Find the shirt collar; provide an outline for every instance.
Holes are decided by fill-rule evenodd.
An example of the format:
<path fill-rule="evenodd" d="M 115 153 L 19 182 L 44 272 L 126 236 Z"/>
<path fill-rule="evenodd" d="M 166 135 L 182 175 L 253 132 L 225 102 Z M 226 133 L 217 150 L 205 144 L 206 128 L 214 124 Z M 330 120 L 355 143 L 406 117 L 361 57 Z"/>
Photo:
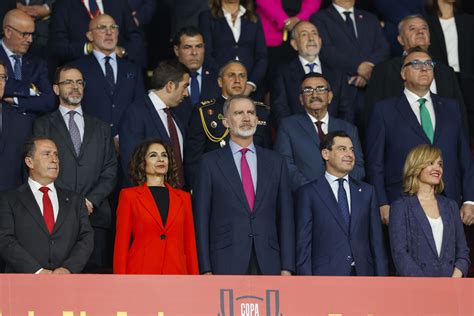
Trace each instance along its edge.
<path fill-rule="evenodd" d="M 62 105 L 59 105 L 59 110 L 63 117 L 67 115 L 68 115 L 69 111 L 73 110 L 77 112 L 79 115 L 83 116 L 82 106 L 81 108 L 80 104 L 77 108 L 73 109 L 70 109 Z"/>
<path fill-rule="evenodd" d="M 44 187 L 44 185 L 42 185 L 30 177 L 28 179 L 28 183 L 33 192 L 40 191 L 38 190 L 42 187 Z M 51 191 L 56 192 L 55 185 L 54 187 L 54 182 L 52 182 L 45 186 L 51 190 Z"/>
<path fill-rule="evenodd" d="M 329 114 L 327 110 L 326 114 L 320 121 L 327 125 L 329 120 Z M 318 120 L 314 117 L 308 113 L 307 113 L 313 123 L 316 123 Z"/>
<path fill-rule="evenodd" d="M 240 151 L 240 150 L 244 148 L 234 142 L 230 139 L 229 141 L 229 145 L 231 149 L 232 154 L 235 154 Z M 247 148 L 250 152 L 255 153 L 256 151 L 256 149 L 254 143 L 252 142 Z"/>
<path fill-rule="evenodd" d="M 298 57 L 300 61 L 300 63 L 304 66 L 302 67 L 306 67 L 307 64 L 315 63 L 321 70 L 321 63 L 319 57 L 320 56 L 316 56 L 315 60 L 312 62 L 309 61 L 300 55 Z"/>
<path fill-rule="evenodd" d="M 16 54 L 7 48 L 2 39 L 1 44 L 2 46 L 5 51 L 6 55 L 10 58 L 11 58 L 11 55 L 20 55 L 18 56 L 22 57 L 22 55 Z"/>
<path fill-rule="evenodd" d="M 154 90 L 151 90 L 148 95 L 150 98 L 153 104 L 157 110 L 161 110 L 167 108 L 166 104 L 165 104 L 155 92 Z"/>
<path fill-rule="evenodd" d="M 241 4 L 239 7 L 239 10 L 237 18 L 240 18 L 242 16 L 246 13 L 246 9 Z M 224 16 L 225 17 L 230 19 L 231 17 L 231 12 L 226 11 L 224 8 L 222 8 Z"/>
<path fill-rule="evenodd" d="M 340 178 L 338 177 L 337 177 L 331 174 L 327 171 L 325 172 L 325 176 L 329 183 L 331 183 L 336 181 Z M 346 175 L 342 177 L 344 179 L 349 182 L 349 176 L 347 173 Z"/>
<path fill-rule="evenodd" d="M 108 56 L 110 57 L 112 61 L 116 61 L 116 54 L 117 53 L 113 52 L 109 55 L 105 55 L 105 54 L 99 51 L 94 49 L 93 52 L 94 55 L 99 62 L 102 62 L 106 56 Z"/>
<path fill-rule="evenodd" d="M 418 101 L 420 98 L 424 98 L 425 99 L 429 102 L 431 102 L 431 98 L 430 91 L 427 92 L 427 94 L 421 97 L 420 97 L 411 91 L 406 88 L 404 89 L 404 93 L 410 105 L 411 104 L 418 103 Z"/>
<path fill-rule="evenodd" d="M 338 11 L 341 16 L 344 16 L 344 13 L 342 12 L 351 12 L 352 14 L 352 18 L 354 18 L 354 7 L 350 8 L 351 9 L 346 9 L 340 6 L 333 3 L 334 8 Z"/>

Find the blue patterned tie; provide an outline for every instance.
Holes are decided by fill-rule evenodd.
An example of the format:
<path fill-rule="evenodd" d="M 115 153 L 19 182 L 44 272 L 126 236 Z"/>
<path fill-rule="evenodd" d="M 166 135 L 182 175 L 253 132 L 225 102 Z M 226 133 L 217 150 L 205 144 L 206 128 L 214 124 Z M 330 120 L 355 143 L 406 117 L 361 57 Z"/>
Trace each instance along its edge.
<path fill-rule="evenodd" d="M 348 28 L 351 35 L 355 38 L 357 38 L 354 26 L 353 21 L 351 17 L 352 12 L 348 11 L 346 11 L 342 13 L 344 14 L 346 18 L 345 23 Z"/>
<path fill-rule="evenodd" d="M 347 196 L 345 189 L 343 185 L 345 180 L 344 178 L 340 178 L 336 180 L 339 182 L 338 195 L 338 204 L 341 211 L 341 213 L 347 228 L 349 229 L 350 221 L 350 217 L 349 206 Z"/>
<path fill-rule="evenodd" d="M 190 78 L 191 76 L 191 101 L 193 105 L 198 103 L 200 98 L 199 82 L 198 81 L 197 76 L 200 74 L 197 72 L 191 72 Z"/>
<path fill-rule="evenodd" d="M 22 80 L 22 76 L 21 69 L 22 68 L 21 61 L 21 56 L 14 54 L 10 56 L 14 59 L 15 63 L 14 64 L 14 76 L 16 80 Z"/>
<path fill-rule="evenodd" d="M 74 115 L 79 113 L 77 111 L 72 110 L 68 112 L 69 116 L 69 121 L 68 123 L 69 131 L 71 138 L 76 154 L 76 156 L 79 156 L 81 144 L 81 140 L 80 133 L 79 129 L 74 119 Z"/>
<path fill-rule="evenodd" d="M 310 69 L 310 73 L 314 73 L 315 72 L 314 69 L 316 65 L 316 63 L 307 63 L 306 66 Z"/>
<path fill-rule="evenodd" d="M 111 57 L 109 56 L 107 56 L 103 59 L 105 59 L 105 76 L 110 90 L 110 94 L 112 95 L 114 94 L 115 84 L 114 72 L 112 67 L 110 64 Z"/>
<path fill-rule="evenodd" d="M 93 17 L 97 16 L 99 12 L 98 13 L 99 9 L 98 6 L 96 2 L 96 0 L 89 0 L 89 11 Z"/>

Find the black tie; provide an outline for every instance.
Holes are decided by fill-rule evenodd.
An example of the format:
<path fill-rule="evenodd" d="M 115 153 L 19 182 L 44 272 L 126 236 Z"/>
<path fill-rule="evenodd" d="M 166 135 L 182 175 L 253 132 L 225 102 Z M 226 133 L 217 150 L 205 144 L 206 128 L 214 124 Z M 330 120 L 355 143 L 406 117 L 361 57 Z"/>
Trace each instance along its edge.
<path fill-rule="evenodd" d="M 106 56 L 105 59 L 105 76 L 110 89 L 110 92 L 111 96 L 114 92 L 115 86 L 114 72 L 112 66 L 110 65 L 110 61 L 111 57 L 110 56 Z"/>
<path fill-rule="evenodd" d="M 344 14 L 346 18 L 345 23 L 347 26 L 350 34 L 355 38 L 357 38 L 356 35 L 352 18 L 351 17 L 352 12 L 348 11 L 344 11 L 343 14 Z"/>

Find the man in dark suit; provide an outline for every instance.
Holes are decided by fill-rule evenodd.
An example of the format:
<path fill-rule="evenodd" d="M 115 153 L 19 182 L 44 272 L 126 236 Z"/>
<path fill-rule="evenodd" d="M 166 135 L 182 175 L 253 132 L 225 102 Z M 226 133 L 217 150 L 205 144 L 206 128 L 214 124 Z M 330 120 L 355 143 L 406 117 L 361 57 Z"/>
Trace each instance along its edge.
<path fill-rule="evenodd" d="M 322 42 L 317 29 L 311 22 L 303 21 L 296 24 L 291 33 L 291 45 L 298 53 L 298 57 L 294 59 L 289 63 L 282 66 L 278 69 L 271 94 L 272 100 L 271 104 L 272 108 L 271 114 L 273 121 L 279 125 L 282 119 L 293 114 L 305 112 L 300 101 L 300 86 L 301 80 L 305 74 L 312 73 L 323 73 L 329 82 L 334 98 L 329 109 L 330 114 L 335 117 L 345 118 L 351 110 L 354 97 L 354 90 L 349 88 L 342 72 L 333 69 L 322 63 L 319 57 L 319 52 L 322 46 Z"/>
<path fill-rule="evenodd" d="M 219 94 L 219 88 L 217 84 L 217 70 L 208 66 L 204 61 L 205 51 L 205 44 L 202 35 L 196 27 L 185 27 L 179 30 L 175 37 L 173 49 L 175 54 L 180 62 L 184 64 L 191 71 L 189 87 L 189 94 L 178 107 L 173 108 L 173 111 L 187 128 L 189 124 L 190 118 L 194 105 L 204 100 L 212 98 Z"/>
<path fill-rule="evenodd" d="M 123 114 L 132 103 L 142 98 L 145 92 L 142 75 L 139 67 L 127 60 L 120 58 L 116 53 L 119 31 L 114 29 L 115 21 L 110 15 L 103 14 L 98 16 L 91 20 L 89 30 L 86 35 L 93 47 L 92 53 L 77 60 L 72 63 L 75 66 L 80 69 L 88 87 L 84 91 L 84 97 L 82 103 L 83 108 L 86 113 L 95 117 L 109 124 L 112 130 L 112 135 L 118 141 L 118 126 Z"/>
<path fill-rule="evenodd" d="M 401 76 L 405 82 L 405 88 L 402 95 L 379 102 L 374 107 L 368 126 L 366 143 L 371 145 L 366 147 L 367 174 L 368 182 L 375 186 L 382 219 L 384 223 L 388 223 L 390 204 L 402 195 L 402 177 L 405 158 L 410 150 L 414 147 L 421 144 L 431 144 L 442 149 L 445 189 L 443 194 L 459 203 L 463 201 L 474 201 L 474 177 L 470 171 L 471 160 L 467 138 L 463 125 L 463 120 L 459 106 L 455 100 L 444 98 L 430 92 L 430 87 L 433 80 L 433 70 L 435 66 L 428 52 L 418 47 L 407 50 L 407 54 L 403 59 L 403 65 L 401 69 Z M 474 205 L 465 202 L 461 209 L 464 223 L 470 224 L 474 222 Z"/>
<path fill-rule="evenodd" d="M 332 104 L 333 95 L 330 85 L 323 75 L 316 73 L 308 73 L 304 77 L 300 85 L 300 106 L 304 108 L 305 112 L 296 114 L 288 117 L 283 120 L 278 130 L 275 142 L 274 149 L 285 157 L 289 172 L 292 190 L 294 191 L 301 186 L 322 176 L 325 170 L 325 166 L 319 150 L 320 144 L 323 139 L 328 132 L 339 130 L 346 131 L 353 141 L 355 154 L 355 168 L 351 170 L 351 176 L 358 180 L 362 180 L 365 176 L 363 155 L 356 127 L 348 122 L 338 119 L 328 113 L 328 106 Z"/>
<path fill-rule="evenodd" d="M 228 145 L 224 148 L 207 153 L 202 158 L 193 192 L 196 235 L 200 272 L 208 274 L 246 274 L 287 275 L 294 271 L 294 232 L 293 207 L 286 166 L 284 160 L 280 155 L 255 145 L 253 139 L 257 124 L 256 107 L 252 100 L 243 96 L 234 96 L 226 100 L 223 110 L 225 127 L 229 128 L 231 137 Z"/>
<path fill-rule="evenodd" d="M 404 83 L 400 75 L 400 69 L 402 65 L 403 56 L 397 56 L 377 65 L 374 69 L 366 91 L 365 100 L 364 118 L 367 123 L 373 108 L 376 103 L 383 100 L 400 95 L 404 88 Z M 428 51 L 430 44 L 430 34 L 427 21 L 420 15 L 406 16 L 400 23 L 398 40 L 405 51 L 418 46 Z M 431 92 L 443 97 L 453 98 L 461 105 L 462 109 L 463 117 L 465 117 L 465 109 L 461 91 L 459 87 L 455 73 L 451 68 L 440 61 L 436 61 L 436 66 L 434 69 L 434 79 L 430 88 Z"/>
<path fill-rule="evenodd" d="M 296 242 L 297 248 L 296 259 L 297 275 L 336 275 L 340 276 L 357 275 L 361 276 L 388 275 L 387 259 L 384 247 L 380 216 L 377 206 L 375 190 L 372 186 L 349 177 L 355 163 L 354 149 L 350 136 L 342 131 L 335 131 L 326 135 L 321 144 L 321 155 L 324 159 L 326 172 L 317 179 L 301 187 L 297 194 L 296 205 Z"/>
<path fill-rule="evenodd" d="M 222 66 L 219 72 L 218 84 L 221 89 L 221 94 L 215 98 L 202 101 L 194 107 L 190 120 L 185 147 L 185 163 L 186 175 L 189 185 L 192 186 L 196 174 L 199 161 L 201 157 L 204 153 L 224 147 L 227 143 L 230 137 L 228 128 L 223 123 L 223 105 L 226 99 L 232 96 L 242 94 L 245 90 L 247 79 L 247 71 L 244 65 L 238 61 L 232 60 Z M 258 122 L 257 130 L 253 138 L 255 143 L 262 147 L 271 148 L 271 132 L 268 119 L 269 114 L 268 109 L 263 103 L 257 102 L 257 112 Z"/>
<path fill-rule="evenodd" d="M 2 102 L 3 122 L 2 138 L 3 148 L 0 148 L 1 153 L 0 158 L 0 189 L 12 189 L 23 183 L 22 166 L 22 145 L 31 134 L 33 122 L 37 115 L 52 110 L 54 106 L 54 95 L 47 77 L 47 71 L 46 62 L 28 53 L 28 49 L 32 42 L 32 35 L 36 29 L 33 19 L 22 11 L 16 9 L 8 12 L 3 22 L 3 36 L 0 48 L 0 59 L 9 75 L 6 84 Z"/>
<path fill-rule="evenodd" d="M 120 30 L 118 44 L 116 48 L 116 52 L 119 57 L 126 57 L 131 61 L 144 67 L 146 66 L 146 59 L 143 39 L 133 19 L 131 11 L 126 0 L 104 0 L 100 1 L 92 0 L 63 0 L 55 2 L 51 18 L 49 45 L 51 58 L 61 64 L 66 63 L 91 53 L 92 49 L 86 34 L 89 30 L 89 26 L 90 20 L 100 14 L 107 14 L 113 17 Z"/>
<path fill-rule="evenodd" d="M 189 71 L 187 67 L 178 61 L 174 60 L 162 61 L 154 71 L 151 84 L 152 89 L 145 98 L 137 101 L 130 106 L 125 113 L 119 125 L 120 149 L 120 160 L 126 179 L 124 185 L 130 185 L 128 178 L 128 165 L 134 148 L 143 140 L 147 138 L 157 137 L 169 144 L 172 149 L 174 158 L 178 166 L 178 170 L 179 188 L 185 185 L 182 163 L 183 155 L 183 141 L 185 138 L 185 131 L 184 127 L 178 118 L 174 116 L 170 109 L 179 105 L 184 98 L 188 96 L 189 75 Z"/>
<path fill-rule="evenodd" d="M 55 92 L 59 97 L 59 109 L 50 114 L 38 118 L 34 124 L 34 134 L 52 138 L 58 147 L 61 164 L 61 170 L 55 183 L 58 187 L 78 193 L 85 197 L 85 202 L 91 223 L 94 229 L 94 251 L 84 271 L 91 272 L 98 272 L 111 267 L 113 242 L 112 233 L 111 208 L 109 204 L 108 197 L 115 187 L 117 175 L 117 161 L 111 135 L 110 127 L 105 123 L 83 112 L 81 104 L 84 88 L 84 82 L 81 72 L 73 66 L 67 65 L 58 69 L 55 83 L 53 87 Z"/>
<path fill-rule="evenodd" d="M 22 185 L 18 189 L 2 193 L 0 200 L 0 255 L 6 263 L 6 273 L 23 273 L 64 274 L 81 272 L 87 261 L 93 249 L 93 233 L 88 218 L 84 200 L 79 194 L 58 188 L 54 182 L 59 174 L 59 165 L 58 152 L 55 144 L 52 139 L 41 137 L 36 137 L 25 143 L 25 156 L 24 160 L 29 170 L 29 182 Z"/>
<path fill-rule="evenodd" d="M 331 6 L 314 14 L 310 20 L 317 26 L 324 45 L 320 55 L 321 61 L 326 64 L 332 69 L 336 69 L 341 71 L 347 76 L 347 80 L 356 92 L 356 97 L 353 103 L 353 107 L 351 116 L 349 120 L 356 123 L 359 128 L 362 124 L 362 116 L 364 101 L 364 89 L 371 75 L 374 66 L 383 61 L 389 57 L 389 46 L 384 36 L 378 20 L 374 15 L 368 12 L 354 8 L 355 0 L 333 0 Z"/>

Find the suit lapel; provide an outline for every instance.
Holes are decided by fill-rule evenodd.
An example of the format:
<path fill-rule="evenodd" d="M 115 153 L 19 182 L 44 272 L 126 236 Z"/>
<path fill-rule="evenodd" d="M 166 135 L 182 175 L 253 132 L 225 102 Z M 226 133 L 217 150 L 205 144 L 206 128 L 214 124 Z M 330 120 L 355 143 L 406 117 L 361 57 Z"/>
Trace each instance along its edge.
<path fill-rule="evenodd" d="M 361 208 L 362 204 L 362 193 L 363 195 L 362 189 L 359 182 L 351 178 L 349 178 L 350 195 L 351 202 L 350 227 L 351 233 L 354 229 L 353 228 L 357 227 L 357 226 L 362 214 Z"/>
<path fill-rule="evenodd" d="M 22 58 L 21 68 L 22 78 L 28 78 L 29 81 L 32 76 L 33 68 L 34 66 L 31 60 L 28 55 L 29 54 L 25 54 Z"/>
<path fill-rule="evenodd" d="M 119 93 L 120 92 L 122 87 L 120 86 L 127 82 L 127 74 L 126 69 L 122 69 L 125 67 L 124 62 L 122 59 L 117 56 L 116 55 L 117 69 L 117 78 L 116 85 L 114 91 L 114 97 L 116 97 Z"/>
<path fill-rule="evenodd" d="M 14 71 L 11 64 L 10 59 L 3 47 L 3 46 L 0 45 L 0 49 L 1 57 L 0 59 L 3 59 L 5 62 L 7 66 L 8 70 L 8 74 L 12 74 L 10 75 L 14 80 Z"/>
<path fill-rule="evenodd" d="M 18 188 L 19 196 L 20 201 L 40 227 L 44 232 L 45 234 L 50 235 L 47 227 L 44 221 L 44 218 L 33 194 L 27 182 Z"/>
<path fill-rule="evenodd" d="M 81 145 L 80 153 L 78 159 L 81 159 L 85 151 L 85 149 L 92 138 L 93 138 L 94 132 L 96 126 L 97 125 L 93 124 L 92 118 L 83 112 L 84 126 L 84 132 L 83 139 Z M 72 145 L 72 140 L 71 143 Z"/>
<path fill-rule="evenodd" d="M 318 135 L 312 121 L 311 120 L 306 112 L 299 114 L 298 115 L 298 122 L 299 124 L 311 140 L 316 144 L 317 148 L 319 148 L 320 144 L 319 136 Z"/>
<path fill-rule="evenodd" d="M 170 139 L 165 127 L 151 100 L 147 95 L 144 100 L 147 109 L 152 122 L 158 132 L 157 134 L 164 140 L 166 140 L 169 144 L 170 140 Z"/>
<path fill-rule="evenodd" d="M 256 150 L 257 162 L 257 183 L 256 196 L 254 206 L 254 212 L 258 212 L 259 206 L 265 199 L 266 194 L 265 194 L 268 187 L 269 180 L 272 176 L 272 172 L 274 171 L 272 167 L 268 165 L 268 161 L 269 161 L 266 157 L 265 152 L 261 149 L 255 145 Z"/>
<path fill-rule="evenodd" d="M 168 215 L 165 227 L 166 231 L 167 230 L 172 226 L 178 214 L 183 211 L 182 202 L 182 201 L 176 193 L 174 189 L 166 183 L 166 187 L 168 188 L 169 196 L 169 206 Z"/>
<path fill-rule="evenodd" d="M 316 182 L 318 183 L 314 184 L 316 193 L 320 196 L 320 200 L 326 205 L 326 209 L 330 212 L 346 236 L 350 235 L 349 234 L 346 225 L 342 217 L 340 209 L 336 199 L 332 190 L 325 176 L 323 176 Z"/>
<path fill-rule="evenodd" d="M 445 41 L 444 34 L 442 30 L 441 25 L 438 18 L 431 19 L 434 23 L 431 24 L 430 29 L 430 34 L 432 38 L 432 42 L 434 38 L 435 40 L 441 47 L 441 52 L 445 60 L 448 60 L 446 47 Z M 441 60 L 439 61 L 435 61 L 438 62 L 442 62 Z"/>
<path fill-rule="evenodd" d="M 139 197 L 138 199 L 142 206 L 152 217 L 155 221 L 157 225 L 162 229 L 160 230 L 164 230 L 163 222 L 159 211 L 155 201 L 149 189 L 146 184 L 136 188 L 138 195 L 139 193 Z M 171 201 L 171 196 L 170 198 L 170 203 Z M 171 208 L 171 203 L 170 205 L 170 210 Z"/>
<path fill-rule="evenodd" d="M 437 198 L 439 211 L 440 211 L 440 215 L 442 219 L 443 225 L 443 231 L 442 244 L 439 259 L 443 257 L 445 253 L 448 249 L 446 248 L 450 247 L 449 243 L 449 239 L 452 234 L 454 234 L 453 229 L 455 224 L 451 221 L 452 217 L 451 216 L 449 205 L 447 204 L 445 199 L 441 199 Z"/>
<path fill-rule="evenodd" d="M 433 106 L 436 119 L 436 123 L 434 133 L 433 143 L 434 145 L 441 135 L 440 135 L 444 129 L 445 124 L 446 126 L 445 114 L 444 116 L 441 109 L 442 105 L 442 104 L 441 100 L 437 98 L 437 96 L 431 93 L 432 104 Z"/>
<path fill-rule="evenodd" d="M 59 109 L 58 108 L 50 117 L 51 125 L 55 128 L 59 135 L 63 138 L 66 145 L 71 152 L 72 152 L 74 157 L 76 157 L 76 153 L 70 135 L 61 113 Z"/>
<path fill-rule="evenodd" d="M 92 77 L 97 78 L 99 78 L 100 85 L 101 85 L 103 90 L 107 92 L 104 94 L 106 94 L 108 98 L 112 100 L 112 96 L 109 92 L 110 90 L 99 60 L 98 60 L 93 53 L 88 56 L 90 64 L 90 68 L 92 72 Z M 117 58 L 117 69 L 120 69 L 119 68 L 118 57 Z M 117 74 L 117 84 L 119 80 L 119 77 Z M 116 91 L 118 91 L 117 86 L 115 90 Z M 118 70 L 119 75 L 120 71 Z"/>
<path fill-rule="evenodd" d="M 409 201 L 411 206 L 411 210 L 412 210 L 415 217 L 418 221 L 431 249 L 435 255 L 438 258 L 438 254 L 436 248 L 432 231 L 429 221 L 419 202 L 418 198 L 416 196 L 412 196 Z"/>
<path fill-rule="evenodd" d="M 71 207 L 72 207 L 69 196 L 63 191 L 59 189 L 55 186 L 57 193 L 59 209 L 58 208 L 58 213 L 54 226 L 53 230 L 53 234 L 58 231 L 64 222 L 66 218 L 70 215 L 72 211 Z"/>
<path fill-rule="evenodd" d="M 291 66 L 290 64 L 292 82 L 294 82 L 298 83 L 298 87 L 299 89 L 299 84 L 301 81 L 301 80 L 305 74 L 305 70 L 302 64 L 301 63 L 299 58 L 297 58 L 293 60 Z"/>
<path fill-rule="evenodd" d="M 237 169 L 235 165 L 231 150 L 228 144 L 224 149 L 219 152 L 220 156 L 217 161 L 217 165 L 221 172 L 223 176 L 227 181 L 231 189 L 236 195 L 241 202 L 243 207 L 242 210 L 248 214 L 250 210 L 243 188 L 242 182 Z M 257 158 L 257 164 L 260 159 Z"/>
<path fill-rule="evenodd" d="M 414 132 L 424 139 L 425 143 L 431 143 L 431 142 L 426 135 L 411 108 L 405 95 L 401 96 L 403 97 L 400 97 L 396 107 L 400 114 L 402 115 L 404 124 L 405 124 L 411 128 L 412 128 Z M 400 128 L 402 127 L 401 125 Z"/>
<path fill-rule="evenodd" d="M 346 35 L 349 40 L 355 45 L 358 45 L 357 40 L 349 31 L 345 24 L 345 21 L 334 7 L 332 4 L 328 9 L 328 13 L 330 17 L 335 23 L 337 25 L 341 28 Z"/>

